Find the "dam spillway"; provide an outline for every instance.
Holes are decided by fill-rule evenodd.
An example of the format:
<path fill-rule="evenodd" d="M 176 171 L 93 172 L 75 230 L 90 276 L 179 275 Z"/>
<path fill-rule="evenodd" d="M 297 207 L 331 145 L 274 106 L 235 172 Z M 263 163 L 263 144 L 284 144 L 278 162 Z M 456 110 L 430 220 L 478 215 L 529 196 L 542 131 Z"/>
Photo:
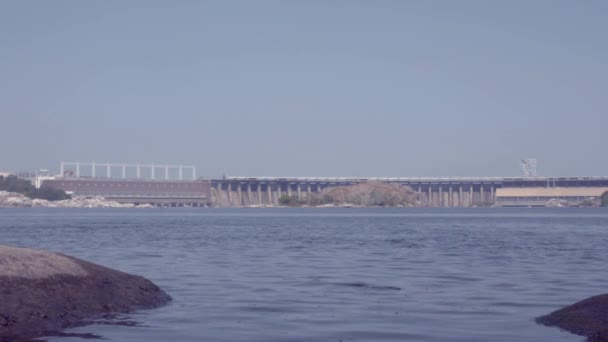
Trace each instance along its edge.
<path fill-rule="evenodd" d="M 211 186 L 212 196 L 216 205 L 226 207 L 257 206 L 270 206 L 279 204 L 279 198 L 284 195 L 295 196 L 300 200 L 305 201 L 313 194 L 318 193 L 328 187 L 353 185 L 368 182 L 379 182 L 392 183 L 411 187 L 414 191 L 418 192 L 420 205 L 430 207 L 482 207 L 495 205 L 501 192 L 508 193 L 507 189 L 550 189 L 573 188 L 580 189 L 578 197 L 582 198 L 595 196 L 608 188 L 608 177 L 453 177 L 431 178 L 353 178 L 307 177 L 225 177 L 221 179 L 211 179 Z M 544 197 L 535 195 L 533 190 L 528 193 L 527 202 L 522 200 L 522 205 L 528 206 L 548 200 L 551 196 Z M 511 195 L 509 205 L 518 205 L 520 199 Z M 530 197 L 535 201 L 530 203 Z"/>

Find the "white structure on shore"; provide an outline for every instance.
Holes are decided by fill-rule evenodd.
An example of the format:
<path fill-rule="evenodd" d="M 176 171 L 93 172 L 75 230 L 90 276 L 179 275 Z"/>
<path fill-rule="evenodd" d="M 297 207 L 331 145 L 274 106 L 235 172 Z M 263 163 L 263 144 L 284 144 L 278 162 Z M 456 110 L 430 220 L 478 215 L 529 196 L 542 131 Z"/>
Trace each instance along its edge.
<path fill-rule="evenodd" d="M 83 176 L 82 167 L 88 170 L 87 176 L 94 178 L 98 177 L 105 178 L 112 178 L 112 171 L 120 170 L 120 176 L 115 178 L 127 179 L 129 174 L 135 171 L 136 179 L 149 178 L 147 179 L 157 179 L 156 172 L 160 170 L 161 177 L 157 178 L 168 180 L 172 178 L 175 179 L 184 180 L 188 175 L 191 180 L 196 180 L 196 167 L 193 165 L 175 165 L 165 164 L 117 163 L 105 162 L 107 163 L 85 162 L 67 162 L 61 161 L 60 168 L 60 176 L 64 177 L 68 176 L 79 177 Z M 103 168 L 102 173 L 106 176 L 98 176 L 97 173 L 98 168 Z M 177 170 L 177 177 L 171 177 L 170 172 Z M 146 171 L 147 177 L 143 175 L 142 171 Z"/>

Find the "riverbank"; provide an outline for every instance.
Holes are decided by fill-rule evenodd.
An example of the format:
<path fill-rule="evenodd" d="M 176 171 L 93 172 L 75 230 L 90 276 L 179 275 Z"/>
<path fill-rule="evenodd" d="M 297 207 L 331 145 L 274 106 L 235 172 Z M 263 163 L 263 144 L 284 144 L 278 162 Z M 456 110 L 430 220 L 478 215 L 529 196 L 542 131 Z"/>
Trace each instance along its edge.
<path fill-rule="evenodd" d="M 50 201 L 41 199 L 32 199 L 19 193 L 3 191 L 0 191 L 0 207 L 29 207 L 52 208 L 150 208 L 154 207 L 148 204 L 138 205 L 127 203 L 120 203 L 108 200 L 102 197 L 85 197 L 77 196 L 70 199 L 54 201 Z"/>

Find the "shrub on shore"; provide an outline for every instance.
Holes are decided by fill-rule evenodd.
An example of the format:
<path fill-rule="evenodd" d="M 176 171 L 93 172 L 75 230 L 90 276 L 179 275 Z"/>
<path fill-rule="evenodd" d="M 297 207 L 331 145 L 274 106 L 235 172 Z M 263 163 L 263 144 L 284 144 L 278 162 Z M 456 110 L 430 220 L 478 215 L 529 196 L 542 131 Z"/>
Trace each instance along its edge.
<path fill-rule="evenodd" d="M 288 194 L 283 194 L 279 199 L 278 201 L 280 206 L 289 206 L 291 207 L 300 206 L 306 203 L 307 202 L 303 201 L 299 200 L 297 196 L 292 195 L 292 196 L 286 195 Z"/>

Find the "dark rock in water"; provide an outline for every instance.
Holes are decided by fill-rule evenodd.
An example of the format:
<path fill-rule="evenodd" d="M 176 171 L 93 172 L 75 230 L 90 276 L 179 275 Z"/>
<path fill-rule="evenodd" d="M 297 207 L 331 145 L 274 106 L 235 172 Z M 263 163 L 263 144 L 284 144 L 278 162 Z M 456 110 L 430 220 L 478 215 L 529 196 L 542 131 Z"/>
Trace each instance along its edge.
<path fill-rule="evenodd" d="M 171 300 L 170 296 L 145 278 L 128 274 L 61 254 L 38 250 L 0 245 L 0 341 L 12 341 L 40 336 L 70 327 L 82 325 L 85 319 L 118 313 L 124 313 L 139 309 L 152 308 L 162 306 Z"/>
<path fill-rule="evenodd" d="M 608 294 L 594 296 L 536 319 L 538 323 L 549 326 L 555 326 L 575 334 L 587 337 L 589 342 L 608 342 Z"/>
<path fill-rule="evenodd" d="M 333 283 L 336 285 L 352 287 L 359 288 L 363 288 L 377 290 L 396 290 L 400 292 L 401 288 L 393 286 L 379 285 L 374 285 L 362 282 L 349 282 L 347 283 Z"/>

